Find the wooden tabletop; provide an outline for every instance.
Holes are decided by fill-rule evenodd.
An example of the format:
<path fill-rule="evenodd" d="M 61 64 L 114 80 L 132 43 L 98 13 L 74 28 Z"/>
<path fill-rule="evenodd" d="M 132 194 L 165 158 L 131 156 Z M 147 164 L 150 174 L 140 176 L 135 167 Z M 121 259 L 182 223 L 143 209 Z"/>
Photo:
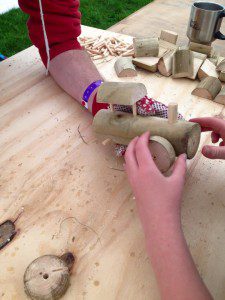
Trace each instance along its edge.
<path fill-rule="evenodd" d="M 73 252 L 77 259 L 71 278 L 71 285 L 63 299 L 145 299 L 158 300 L 159 296 L 153 271 L 145 249 L 144 237 L 136 211 L 134 199 L 122 167 L 122 160 L 115 157 L 112 145 L 102 146 L 96 139 L 92 130 L 92 117 L 73 99 L 58 87 L 50 76 L 45 77 L 45 70 L 34 47 L 30 48 L 0 63 L 0 88 L 0 222 L 10 219 L 14 220 L 21 213 L 16 223 L 17 235 L 4 249 L 0 250 L 0 299 L 26 299 L 23 286 L 23 275 L 26 268 L 31 261 L 44 254 L 53 254 L 60 255 L 67 251 Z M 203 157 L 199 151 L 195 158 L 189 162 L 187 178 L 183 200 L 182 215 L 184 231 L 193 256 L 201 275 L 216 299 L 224 299 L 225 289 L 224 283 L 225 271 L 225 208 L 224 161 L 210 161 Z M 134 81 L 144 83 L 147 87 L 149 95 L 167 104 L 171 101 L 179 102 L 179 111 L 187 118 L 199 116 L 224 116 L 225 111 L 223 106 L 191 95 L 191 91 L 196 85 L 196 81 L 161 77 L 140 70 Z M 114 61 L 97 66 L 107 80 L 118 80 L 113 67 Z M 93 28 L 83 27 L 83 35 L 116 35 L 111 32 L 104 32 Z M 210 142 L 210 134 L 202 134 L 201 146 Z M 130 42 L 132 37 L 123 37 Z"/>
<path fill-rule="evenodd" d="M 147 36 L 159 36 L 161 29 L 166 29 L 174 31 L 179 34 L 178 44 L 188 43 L 188 39 L 186 35 L 187 27 L 188 22 L 190 13 L 191 6 L 194 2 L 198 2 L 200 1 L 188 0 L 154 0 L 153 2 L 126 18 L 109 28 L 109 30 L 138 37 Z M 212 44 L 221 54 L 225 56 L 225 41 L 217 40 Z M 225 35 L 225 21 L 223 21 L 221 30 Z M 224 0 L 216 0 L 215 2 L 219 4 L 223 5 L 225 4 Z M 204 2 L 210 2 L 209 0 Z"/>

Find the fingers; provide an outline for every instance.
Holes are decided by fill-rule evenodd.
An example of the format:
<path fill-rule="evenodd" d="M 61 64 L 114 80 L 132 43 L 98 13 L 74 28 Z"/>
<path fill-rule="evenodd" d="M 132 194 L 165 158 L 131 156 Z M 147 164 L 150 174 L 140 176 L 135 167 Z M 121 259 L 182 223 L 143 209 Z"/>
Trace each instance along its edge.
<path fill-rule="evenodd" d="M 203 118 L 194 118 L 189 121 L 194 122 L 195 122 L 201 125 L 202 131 L 211 131 L 211 130 L 221 135 L 224 135 L 225 133 L 225 120 L 214 117 L 207 117 Z"/>
<path fill-rule="evenodd" d="M 148 166 L 149 167 L 152 169 L 157 169 L 157 168 L 153 160 L 148 146 L 149 144 L 150 133 L 148 131 L 140 136 L 136 144 L 135 148 L 136 156 L 139 167 L 140 168 Z"/>
<path fill-rule="evenodd" d="M 202 154 L 206 157 L 212 159 L 225 159 L 225 146 L 218 147 L 216 146 L 210 146 L 206 145 L 208 146 L 204 146 L 202 150 Z"/>
<path fill-rule="evenodd" d="M 219 141 L 220 137 L 220 135 L 214 132 L 213 133 L 212 131 L 211 136 L 212 143 L 217 143 Z"/>
<path fill-rule="evenodd" d="M 174 165 L 173 173 L 172 173 L 171 177 L 176 177 L 185 179 L 186 171 L 187 167 L 186 162 L 187 157 L 186 154 L 183 154 L 179 156 L 176 161 Z"/>
<path fill-rule="evenodd" d="M 137 137 L 133 139 L 128 146 L 125 155 L 125 160 L 126 164 L 125 168 L 128 174 L 133 174 L 137 171 L 138 167 L 137 158 L 136 160 L 135 146 L 137 142 L 138 138 L 139 137 Z"/>

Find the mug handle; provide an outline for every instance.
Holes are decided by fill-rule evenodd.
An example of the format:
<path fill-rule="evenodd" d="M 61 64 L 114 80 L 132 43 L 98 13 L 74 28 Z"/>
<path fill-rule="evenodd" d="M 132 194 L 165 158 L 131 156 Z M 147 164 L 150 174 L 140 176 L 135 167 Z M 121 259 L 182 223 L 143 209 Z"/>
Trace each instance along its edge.
<path fill-rule="evenodd" d="M 215 37 L 216 39 L 225 40 L 225 35 L 223 34 L 219 31 L 215 33 Z M 225 10 L 224 10 L 219 17 L 220 18 L 224 18 L 225 16 Z"/>

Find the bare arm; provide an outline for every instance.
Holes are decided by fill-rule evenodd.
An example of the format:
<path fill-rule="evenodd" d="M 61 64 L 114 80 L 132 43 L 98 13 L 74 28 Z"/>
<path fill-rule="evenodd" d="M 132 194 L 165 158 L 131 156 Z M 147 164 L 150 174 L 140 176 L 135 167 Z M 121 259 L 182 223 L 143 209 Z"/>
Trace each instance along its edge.
<path fill-rule="evenodd" d="M 50 65 L 50 72 L 52 76 L 59 85 L 69 94 L 79 102 L 81 103 L 83 94 L 87 87 L 93 82 L 98 80 L 103 79 L 87 53 L 83 50 L 70 50 L 60 54 L 51 60 Z M 92 104 L 94 93 L 93 94 L 89 101 L 89 109 L 92 113 Z"/>
<path fill-rule="evenodd" d="M 157 168 L 151 156 L 148 146 L 149 134 L 147 133 L 138 138 L 135 138 L 129 145 L 125 155 L 126 164 L 125 168 L 136 199 L 139 214 L 145 233 L 148 253 L 156 276 L 162 299 L 165 300 L 172 300 L 176 299 L 183 300 L 211 300 L 212 298 L 200 277 L 188 249 L 182 230 L 180 217 L 181 201 L 184 183 L 185 183 L 186 163 L 186 159 L 185 155 L 181 155 L 177 160 L 174 167 L 173 174 L 169 177 L 164 177 Z"/>

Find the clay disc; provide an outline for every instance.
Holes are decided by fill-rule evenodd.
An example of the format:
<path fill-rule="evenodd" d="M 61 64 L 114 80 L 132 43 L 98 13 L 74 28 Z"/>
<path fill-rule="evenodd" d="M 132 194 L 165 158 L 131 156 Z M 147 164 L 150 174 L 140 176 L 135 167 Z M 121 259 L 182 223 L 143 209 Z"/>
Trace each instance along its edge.
<path fill-rule="evenodd" d="M 159 170 L 163 173 L 167 172 L 174 162 L 176 157 L 176 155 L 173 147 L 169 141 L 164 138 L 158 136 L 154 136 L 150 138 L 149 148 L 152 155 L 154 161 Z"/>
<path fill-rule="evenodd" d="M 7 245 L 13 238 L 16 234 L 15 227 L 14 223 L 12 221 L 8 220 L 9 221 L 6 221 L 0 225 L 0 249 L 1 249 Z"/>
<path fill-rule="evenodd" d="M 61 298 L 65 293 L 69 285 L 69 278 L 70 276 L 68 267 L 63 259 L 53 255 L 46 255 L 38 258 L 31 263 L 27 268 L 24 275 L 24 280 L 25 290 L 27 294 L 31 299 L 46 300 L 53 300 Z"/>

